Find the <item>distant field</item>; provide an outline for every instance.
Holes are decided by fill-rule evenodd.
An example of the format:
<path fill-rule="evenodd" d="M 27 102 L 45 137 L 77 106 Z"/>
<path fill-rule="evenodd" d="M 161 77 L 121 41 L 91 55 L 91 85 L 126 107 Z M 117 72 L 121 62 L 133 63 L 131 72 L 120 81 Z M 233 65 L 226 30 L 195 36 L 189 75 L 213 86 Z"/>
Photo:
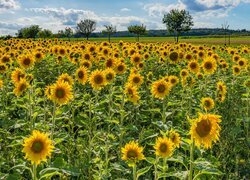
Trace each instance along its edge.
<path fill-rule="evenodd" d="M 196 44 L 207 44 L 212 45 L 210 44 L 222 45 L 226 42 L 225 41 L 223 37 L 219 38 L 198 37 L 187 38 L 184 37 L 180 39 L 180 42 L 184 42 Z M 141 37 L 140 40 L 140 42 L 174 42 L 174 38 L 172 37 Z M 250 45 L 250 36 L 245 36 L 243 37 L 231 37 L 231 45 L 239 45 L 241 44 Z M 115 37 L 111 38 L 112 43 L 113 42 L 118 42 L 121 40 L 125 41 L 126 42 L 135 42 L 135 37 Z M 90 38 L 90 41 L 107 41 L 107 38 Z"/>

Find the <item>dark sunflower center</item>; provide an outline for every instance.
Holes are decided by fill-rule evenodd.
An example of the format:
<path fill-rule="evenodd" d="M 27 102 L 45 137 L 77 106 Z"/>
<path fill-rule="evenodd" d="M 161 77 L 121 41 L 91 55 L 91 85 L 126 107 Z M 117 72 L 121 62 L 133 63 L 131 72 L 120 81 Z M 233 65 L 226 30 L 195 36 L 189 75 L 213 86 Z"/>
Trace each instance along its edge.
<path fill-rule="evenodd" d="M 162 143 L 159 148 L 159 150 L 163 153 L 165 153 L 166 152 L 168 148 L 166 144 Z"/>
<path fill-rule="evenodd" d="M 65 50 L 64 49 L 60 49 L 59 53 L 62 55 L 66 54 L 65 53 Z"/>
<path fill-rule="evenodd" d="M 2 71 L 6 70 L 6 68 L 3 64 L 2 66 L 1 64 L 0 69 Z"/>
<path fill-rule="evenodd" d="M 235 67 L 237 68 L 234 68 L 235 72 L 238 73 L 240 71 L 239 68 Z"/>
<path fill-rule="evenodd" d="M 211 122 L 207 120 L 201 120 L 201 121 L 197 123 L 196 131 L 197 133 L 200 137 L 204 137 L 208 135 L 210 133 L 212 126 Z"/>
<path fill-rule="evenodd" d="M 58 89 L 57 89 L 55 94 L 57 98 L 64 98 L 65 94 L 65 90 L 60 88 Z"/>
<path fill-rule="evenodd" d="M 208 108 L 211 106 L 211 102 L 208 100 L 207 99 L 204 103 L 204 106 Z"/>
<path fill-rule="evenodd" d="M 134 56 L 134 62 L 139 62 L 140 60 L 140 58 L 136 56 L 135 58 Z"/>
<path fill-rule="evenodd" d="M 41 54 L 39 53 L 37 53 L 36 56 L 37 59 L 40 59 L 41 58 Z"/>
<path fill-rule="evenodd" d="M 171 79 L 171 83 L 174 84 L 176 83 L 176 79 Z"/>
<path fill-rule="evenodd" d="M 120 65 L 117 67 L 118 71 L 123 71 L 124 70 L 124 66 L 122 65 Z"/>
<path fill-rule="evenodd" d="M 204 66 L 206 70 L 207 69 L 209 70 L 212 69 L 212 63 L 210 62 L 206 62 Z"/>
<path fill-rule="evenodd" d="M 197 64 L 195 63 L 191 63 L 190 66 L 191 69 L 196 69 L 197 68 Z"/>
<path fill-rule="evenodd" d="M 84 75 L 83 71 L 79 71 L 78 74 L 79 79 L 83 79 Z"/>
<path fill-rule="evenodd" d="M 29 58 L 25 58 L 23 62 L 25 66 L 26 65 L 29 65 L 31 62 Z"/>
<path fill-rule="evenodd" d="M 184 71 L 182 71 L 181 74 L 182 76 L 186 76 L 188 74 Z"/>
<path fill-rule="evenodd" d="M 100 75 L 96 75 L 94 78 L 94 82 L 97 84 L 102 84 L 103 82 L 103 77 Z"/>
<path fill-rule="evenodd" d="M 134 77 L 133 80 L 134 83 L 139 83 L 140 82 L 140 78 L 138 77 Z"/>
<path fill-rule="evenodd" d="M 43 149 L 43 143 L 39 141 L 35 141 L 32 145 L 32 147 L 31 148 L 34 153 L 40 153 Z"/>
<path fill-rule="evenodd" d="M 178 53 L 176 52 L 172 52 L 169 57 L 172 61 L 177 61 L 178 57 Z"/>
<path fill-rule="evenodd" d="M 112 60 L 108 60 L 106 64 L 107 67 L 112 67 L 113 63 Z"/>
<path fill-rule="evenodd" d="M 105 49 L 103 52 L 105 55 L 108 54 L 108 50 Z"/>
<path fill-rule="evenodd" d="M 133 95 L 133 90 L 129 88 L 128 90 L 128 94 L 131 95 Z"/>
<path fill-rule="evenodd" d="M 3 57 L 2 60 L 3 63 L 6 63 L 10 61 L 11 60 L 7 57 Z"/>
<path fill-rule="evenodd" d="M 166 87 L 162 84 L 160 84 L 157 89 L 159 93 L 163 93 L 165 91 Z"/>
<path fill-rule="evenodd" d="M 109 81 L 113 79 L 113 75 L 110 73 L 109 73 L 106 75 L 106 79 L 109 80 Z"/>
<path fill-rule="evenodd" d="M 26 88 L 27 87 L 26 84 L 21 84 L 20 89 L 20 91 L 24 91 Z"/>
<path fill-rule="evenodd" d="M 87 68 L 91 67 L 89 66 L 91 65 L 87 62 L 86 61 L 83 65 Z"/>
<path fill-rule="evenodd" d="M 89 60 L 90 59 L 90 55 L 89 54 L 85 54 L 85 59 Z"/>
<path fill-rule="evenodd" d="M 134 150 L 129 150 L 127 153 L 127 157 L 130 159 L 138 157 L 137 156 L 137 152 Z"/>

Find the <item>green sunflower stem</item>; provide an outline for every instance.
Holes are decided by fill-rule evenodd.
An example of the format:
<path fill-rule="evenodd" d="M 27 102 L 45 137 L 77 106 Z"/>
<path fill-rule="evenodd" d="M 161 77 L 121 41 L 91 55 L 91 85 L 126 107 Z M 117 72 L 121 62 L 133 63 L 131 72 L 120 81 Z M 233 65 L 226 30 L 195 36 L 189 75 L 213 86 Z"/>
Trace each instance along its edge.
<path fill-rule="evenodd" d="M 192 180 L 193 178 L 193 168 L 194 154 L 194 143 L 193 138 L 191 143 L 190 150 L 190 164 L 189 175 L 188 180 Z"/>
<path fill-rule="evenodd" d="M 37 180 L 37 168 L 36 164 L 33 164 L 33 170 L 32 171 L 33 175 L 32 173 L 32 178 L 33 180 Z"/>
<path fill-rule="evenodd" d="M 154 165 L 154 180 L 158 180 L 158 171 L 157 167 L 158 163 L 158 158 L 156 155 L 156 161 Z"/>
<path fill-rule="evenodd" d="M 166 123 L 166 108 L 167 100 L 166 96 L 163 100 L 162 111 L 162 121 L 165 126 Z"/>
<path fill-rule="evenodd" d="M 133 167 L 133 180 L 137 180 L 137 171 L 136 164 L 134 164 Z"/>
<path fill-rule="evenodd" d="M 55 115 L 56 107 L 56 103 L 54 102 L 53 106 L 52 119 L 52 125 L 51 138 L 53 140 L 55 128 Z"/>
<path fill-rule="evenodd" d="M 163 170 L 164 178 L 162 179 L 166 180 L 165 174 L 166 174 L 168 168 L 167 165 L 167 158 L 163 158 Z"/>

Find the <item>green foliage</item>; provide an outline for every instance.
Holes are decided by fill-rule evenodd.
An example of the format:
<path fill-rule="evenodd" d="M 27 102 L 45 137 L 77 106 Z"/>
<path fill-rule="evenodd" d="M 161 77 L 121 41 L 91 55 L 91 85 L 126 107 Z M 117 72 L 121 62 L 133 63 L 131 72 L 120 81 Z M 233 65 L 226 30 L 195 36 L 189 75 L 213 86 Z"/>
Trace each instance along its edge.
<path fill-rule="evenodd" d="M 146 33 L 146 25 L 145 27 L 142 23 L 142 25 L 132 25 L 128 27 L 128 31 L 131 33 L 133 33 L 137 35 L 137 41 L 139 41 L 140 34 L 141 35 L 142 35 Z"/>
<path fill-rule="evenodd" d="M 82 20 L 78 23 L 77 24 L 76 30 L 78 34 L 79 33 L 85 35 L 87 39 L 87 41 L 90 35 L 96 28 L 96 22 L 90 19 L 84 19 L 82 22 Z"/>
<path fill-rule="evenodd" d="M 178 38 L 181 32 L 189 31 L 193 25 L 192 17 L 189 13 L 188 11 L 184 10 L 173 9 L 168 13 L 164 15 L 163 20 L 162 20 L 165 25 L 166 23 L 167 29 L 170 33 L 175 33 L 176 35 L 176 42 L 178 42 Z"/>
<path fill-rule="evenodd" d="M 31 25 L 30 27 L 26 27 L 19 30 L 18 29 L 17 37 L 22 38 L 35 38 L 37 37 L 39 32 L 41 29 L 39 26 L 40 25 Z"/>

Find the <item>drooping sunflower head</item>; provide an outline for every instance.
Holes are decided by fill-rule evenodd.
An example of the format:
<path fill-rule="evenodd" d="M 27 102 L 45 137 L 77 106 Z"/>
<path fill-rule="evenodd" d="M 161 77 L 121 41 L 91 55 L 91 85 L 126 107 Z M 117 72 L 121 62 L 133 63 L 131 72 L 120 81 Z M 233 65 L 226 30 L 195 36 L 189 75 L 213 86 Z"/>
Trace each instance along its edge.
<path fill-rule="evenodd" d="M 203 108 L 207 111 L 213 109 L 215 104 L 213 99 L 209 97 L 205 97 L 207 98 L 202 98 L 201 100 L 201 104 Z"/>
<path fill-rule="evenodd" d="M 152 85 L 151 92 L 154 97 L 159 99 L 163 99 L 168 95 L 170 91 L 172 86 L 169 84 L 171 83 L 169 83 L 164 80 L 159 80 L 152 83 Z"/>
<path fill-rule="evenodd" d="M 200 113 L 198 118 L 194 120 L 193 120 L 190 131 L 191 137 L 194 141 L 196 146 L 200 148 L 202 146 L 203 146 L 207 149 L 212 147 L 212 142 L 215 142 L 219 140 L 220 127 L 219 123 L 221 122 L 221 116 L 213 114 L 202 114 Z"/>
<path fill-rule="evenodd" d="M 57 82 L 63 82 L 68 83 L 71 87 L 74 83 L 74 81 L 72 77 L 67 73 L 64 73 L 62 74 L 58 77 Z"/>
<path fill-rule="evenodd" d="M 180 147 L 181 139 L 179 133 L 172 129 L 168 132 L 168 136 L 169 138 L 172 142 L 175 148 L 176 147 Z"/>
<path fill-rule="evenodd" d="M 143 154 L 143 147 L 140 147 L 138 143 L 134 141 L 131 141 L 125 145 L 126 146 L 121 149 L 122 155 L 122 160 L 127 161 L 130 163 L 134 164 L 138 161 L 145 159 L 144 155 Z"/>
<path fill-rule="evenodd" d="M 127 100 L 135 104 L 138 104 L 138 102 L 140 99 L 140 98 L 137 88 L 130 83 L 126 84 L 125 87 L 124 92 L 127 98 Z"/>
<path fill-rule="evenodd" d="M 104 72 L 100 70 L 96 70 L 92 72 L 89 79 L 91 85 L 94 90 L 99 90 L 103 88 L 106 84 L 106 80 Z"/>
<path fill-rule="evenodd" d="M 68 83 L 61 81 L 56 83 L 51 86 L 51 99 L 56 103 L 60 105 L 62 105 L 67 104 L 73 97 L 72 88 L 73 87 L 68 84 Z"/>
<path fill-rule="evenodd" d="M 108 68 L 104 70 L 105 77 L 107 82 L 109 83 L 113 81 L 115 79 L 116 73 L 112 68 Z"/>
<path fill-rule="evenodd" d="M 51 157 L 51 153 L 53 152 L 54 146 L 52 145 L 52 141 L 49 139 L 48 134 L 40 132 L 40 131 L 35 130 L 31 133 L 33 134 L 29 137 L 24 139 L 23 147 L 22 152 L 25 153 L 25 159 L 26 159 L 30 160 L 32 164 L 40 165 L 41 161 L 46 161 L 48 157 Z"/>
<path fill-rule="evenodd" d="M 213 58 L 209 57 L 208 57 L 204 59 L 202 63 L 202 67 L 205 74 L 214 74 L 217 68 L 217 64 L 215 60 Z"/>
<path fill-rule="evenodd" d="M 15 87 L 13 91 L 16 96 L 22 96 L 20 95 L 24 94 L 24 92 L 28 89 L 29 85 L 25 78 L 22 78 L 19 82 L 15 84 Z"/>
<path fill-rule="evenodd" d="M 161 157 L 163 158 L 170 157 L 172 154 L 174 149 L 174 145 L 172 141 L 168 138 L 164 137 L 160 137 L 158 138 L 157 138 L 154 148 L 155 149 L 155 153 L 156 155 Z"/>
<path fill-rule="evenodd" d="M 84 83 L 85 85 L 88 79 L 88 75 L 87 70 L 84 66 L 81 67 L 76 70 L 76 72 L 75 76 L 78 81 L 82 84 L 84 85 Z"/>
<path fill-rule="evenodd" d="M 45 94 L 49 100 L 52 100 L 52 89 L 53 85 L 47 85 L 45 89 Z"/>
<path fill-rule="evenodd" d="M 33 66 L 35 62 L 33 57 L 29 55 L 22 55 L 22 56 L 18 58 L 19 65 L 23 68 L 27 69 L 32 67 Z"/>
<path fill-rule="evenodd" d="M 200 71 L 200 67 L 198 62 L 195 60 L 193 60 L 188 63 L 188 67 L 189 71 L 196 74 Z"/>

